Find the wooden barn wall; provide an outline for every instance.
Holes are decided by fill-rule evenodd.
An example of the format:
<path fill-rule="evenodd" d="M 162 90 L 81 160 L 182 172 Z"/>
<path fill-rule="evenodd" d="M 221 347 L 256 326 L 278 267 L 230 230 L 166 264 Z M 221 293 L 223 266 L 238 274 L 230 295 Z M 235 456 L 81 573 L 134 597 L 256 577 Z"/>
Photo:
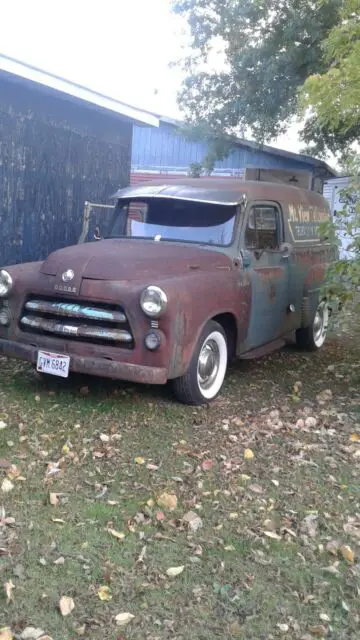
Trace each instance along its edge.
<path fill-rule="evenodd" d="M 67 101 L 0 77 L 0 265 L 43 259 L 51 251 L 77 242 L 81 231 L 84 200 L 107 204 L 117 187 L 128 185 L 131 159 L 132 124 Z"/>

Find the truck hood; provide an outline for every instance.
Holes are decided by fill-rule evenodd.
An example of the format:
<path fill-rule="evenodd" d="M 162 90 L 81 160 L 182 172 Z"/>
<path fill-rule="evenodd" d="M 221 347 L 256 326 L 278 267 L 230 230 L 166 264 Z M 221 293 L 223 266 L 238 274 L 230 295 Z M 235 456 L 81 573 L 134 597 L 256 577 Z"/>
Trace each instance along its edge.
<path fill-rule="evenodd" d="M 77 281 L 83 278 L 98 280 L 147 281 L 167 277 L 185 275 L 191 270 L 204 270 L 209 271 L 221 269 L 229 271 L 232 267 L 232 262 L 229 257 L 211 248 L 193 245 L 145 240 L 110 239 L 96 242 L 72 246 L 54 252 L 45 260 L 41 267 L 41 272 L 61 279 L 61 274 L 70 269 L 74 272 Z"/>

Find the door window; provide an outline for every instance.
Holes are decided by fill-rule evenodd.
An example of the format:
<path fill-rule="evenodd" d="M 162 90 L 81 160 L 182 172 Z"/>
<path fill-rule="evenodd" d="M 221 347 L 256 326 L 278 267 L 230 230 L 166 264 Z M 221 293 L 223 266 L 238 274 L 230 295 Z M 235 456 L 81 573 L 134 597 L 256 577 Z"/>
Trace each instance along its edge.
<path fill-rule="evenodd" d="M 275 250 L 279 248 L 280 238 L 280 222 L 278 210 L 275 206 L 257 205 L 251 208 L 247 224 L 245 235 L 245 244 L 248 249 L 257 250 Z"/>

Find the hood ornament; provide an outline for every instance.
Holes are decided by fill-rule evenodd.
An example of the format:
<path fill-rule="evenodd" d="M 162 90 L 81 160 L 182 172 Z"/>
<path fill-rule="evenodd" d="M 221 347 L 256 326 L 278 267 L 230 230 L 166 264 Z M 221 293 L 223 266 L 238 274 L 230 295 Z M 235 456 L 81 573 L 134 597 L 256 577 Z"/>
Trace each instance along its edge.
<path fill-rule="evenodd" d="M 63 272 L 61 277 L 63 282 L 69 282 L 73 280 L 75 275 L 73 270 L 71 269 L 69 269 Z"/>

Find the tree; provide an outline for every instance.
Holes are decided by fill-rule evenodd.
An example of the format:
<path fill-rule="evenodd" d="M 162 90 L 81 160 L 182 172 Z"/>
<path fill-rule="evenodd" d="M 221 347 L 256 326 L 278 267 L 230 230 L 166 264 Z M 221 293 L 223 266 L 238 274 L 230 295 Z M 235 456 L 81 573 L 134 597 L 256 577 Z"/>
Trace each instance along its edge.
<path fill-rule="evenodd" d="M 259 142 L 269 141 L 286 130 L 292 117 L 299 113 L 298 92 L 308 79 L 307 91 L 315 91 L 315 86 L 319 87 L 319 80 L 327 75 L 336 58 L 336 51 L 339 46 L 346 52 L 346 28 L 341 29 L 344 18 L 344 5 L 349 5 L 353 14 L 360 0 L 174 0 L 174 10 L 185 16 L 190 27 L 192 52 L 183 62 L 187 73 L 179 98 L 180 105 L 185 105 L 186 120 L 197 127 L 199 133 L 206 128 L 208 137 L 215 136 L 219 140 L 224 133 L 243 135 L 249 130 Z M 359 122 L 348 127 L 348 120 L 333 119 L 331 124 L 315 110 L 306 121 L 303 132 L 304 141 L 322 155 L 328 150 L 334 151 L 343 150 L 359 137 Z M 214 49 L 220 46 L 223 51 L 223 66 L 215 71 L 206 66 Z M 355 57 L 359 54 L 354 51 L 351 61 L 351 70 L 356 74 Z M 339 65 L 338 79 L 343 71 Z M 344 102 L 350 97 L 344 94 Z M 324 49 L 324 41 L 329 43 Z"/>
<path fill-rule="evenodd" d="M 305 126 L 304 137 L 309 145 L 310 150 L 323 151 L 327 147 L 334 149 L 345 150 L 352 143 L 360 140 L 360 0 L 345 0 L 341 9 L 338 24 L 332 28 L 322 44 L 323 59 L 327 69 L 323 74 L 319 72 L 307 78 L 301 91 L 301 103 L 304 111 L 310 107 L 311 115 Z"/>

